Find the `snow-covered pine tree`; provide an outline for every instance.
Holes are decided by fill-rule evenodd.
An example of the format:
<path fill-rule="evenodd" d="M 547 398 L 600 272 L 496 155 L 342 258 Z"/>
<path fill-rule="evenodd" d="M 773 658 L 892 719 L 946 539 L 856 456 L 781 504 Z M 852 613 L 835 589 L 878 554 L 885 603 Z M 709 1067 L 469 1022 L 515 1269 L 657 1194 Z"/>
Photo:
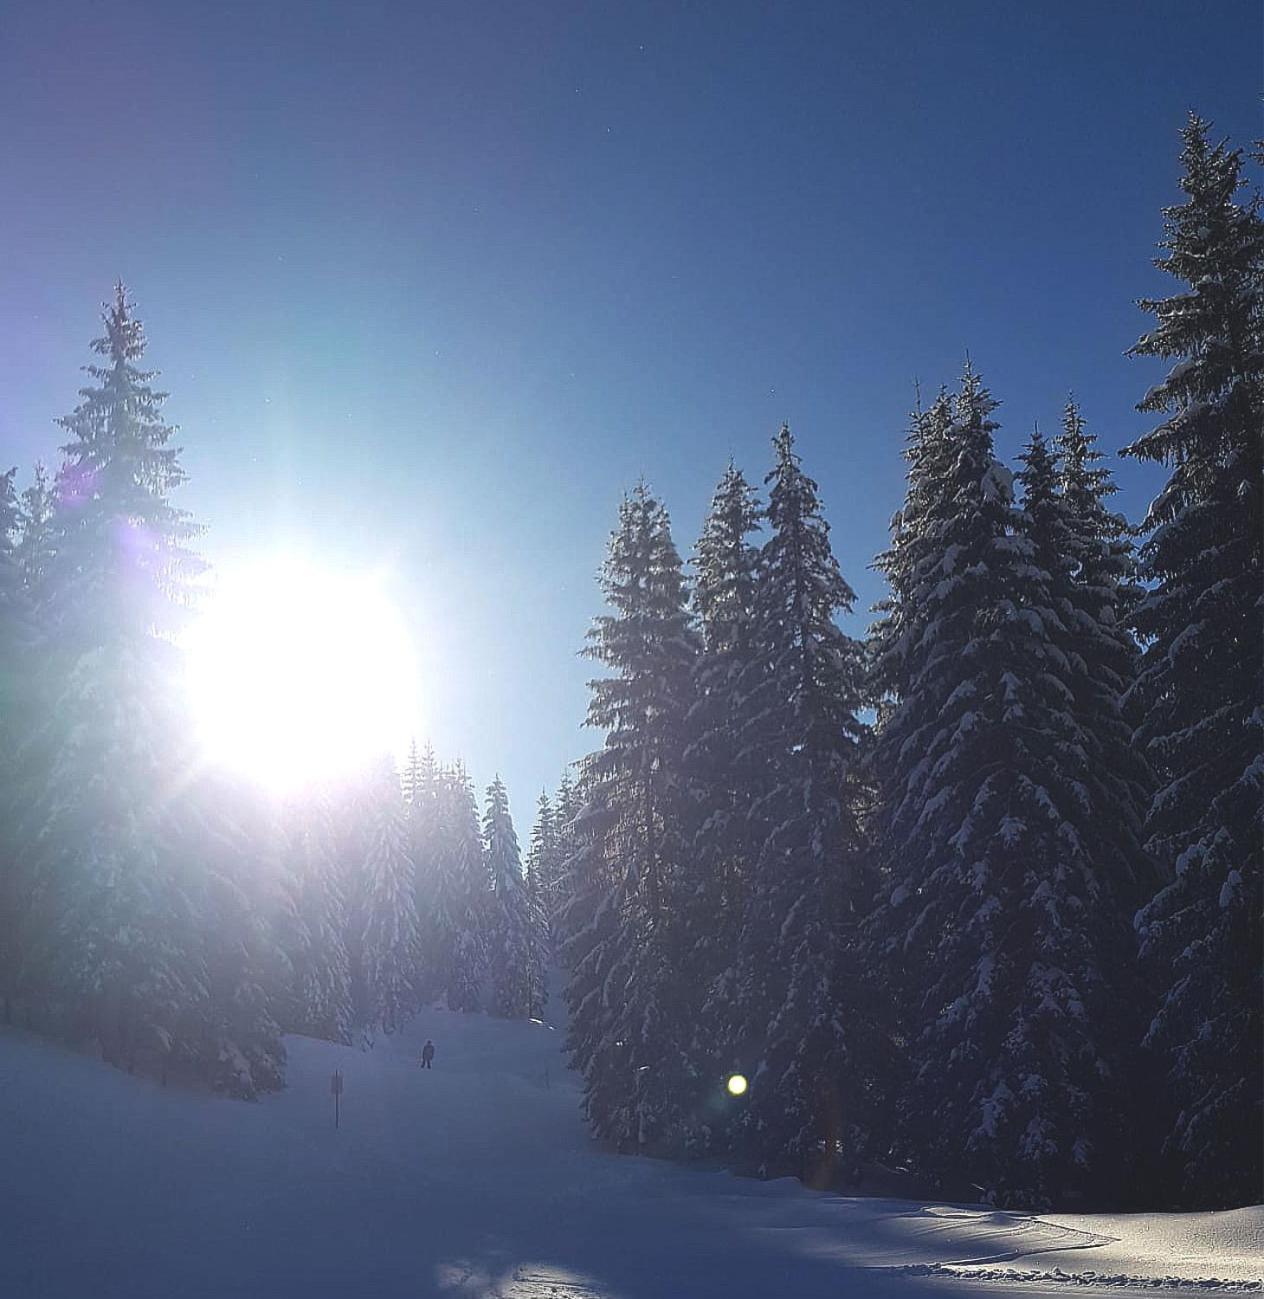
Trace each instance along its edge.
<path fill-rule="evenodd" d="M 545 926 L 545 938 L 550 947 L 552 901 L 557 893 L 558 879 L 558 842 L 553 805 L 546 790 L 542 790 L 537 801 L 536 814 L 531 833 L 526 862 L 527 876 L 533 883 L 538 913 Z"/>
<path fill-rule="evenodd" d="M 584 901 L 587 924 L 569 943 L 572 1060 L 584 1072 L 586 1110 L 597 1133 L 631 1149 L 676 1150 L 683 1143 L 681 1106 L 691 1089 L 691 1063 L 685 1058 L 675 893 L 685 846 L 683 755 L 695 644 L 688 611 L 684 578 L 666 510 L 642 482 L 622 503 L 602 575 L 602 589 L 613 611 L 594 620 L 585 653 L 610 671 L 592 682 L 587 724 L 606 731 L 605 745 L 584 763 L 588 802 L 601 810 L 599 841 L 592 848 L 603 857 L 612 882 L 607 896 Z M 593 996 L 592 975 L 604 970 L 600 994 Z"/>
<path fill-rule="evenodd" d="M 20 852 L 20 842 L 13 830 L 17 822 L 22 750 L 28 737 L 31 653 L 33 634 L 30 603 L 20 556 L 21 512 L 14 488 L 15 469 L 0 475 L 0 1018 L 10 1023 L 21 963 L 21 953 L 27 937 L 25 920 L 31 908 L 33 887 Z"/>
<path fill-rule="evenodd" d="M 550 949 L 555 959 L 562 960 L 566 944 L 572 933 L 566 926 L 565 918 L 570 912 L 572 897 L 572 873 L 569 865 L 579 846 L 575 826 L 584 801 L 568 766 L 562 773 L 553 805 L 553 866 L 547 873 L 546 908 L 549 925 Z"/>
<path fill-rule="evenodd" d="M 429 953 L 442 980 L 440 989 L 449 1010 L 476 1011 L 483 1007 L 482 992 L 487 966 L 490 911 L 490 886 L 473 786 L 461 763 L 440 774 L 437 798 L 437 826 L 429 941 L 433 945 Z"/>
<path fill-rule="evenodd" d="M 280 937 L 292 913 L 286 886 L 283 836 L 273 808 L 259 792 L 206 771 L 179 802 L 175 812 L 182 822 L 179 840 L 197 858 L 192 912 L 205 986 L 196 1052 L 177 1042 L 180 1056 L 216 1089 L 246 1100 L 283 1085 L 285 1054 L 278 1014 L 285 1005 L 294 974 Z"/>
<path fill-rule="evenodd" d="M 364 859 L 356 914 L 351 918 L 358 931 L 358 960 L 354 968 L 353 990 L 356 1016 L 362 1036 L 370 1043 L 379 1030 L 389 1035 L 400 1028 L 413 1010 L 417 937 L 413 869 L 399 777 L 391 759 L 383 759 L 372 771 L 364 794 Z"/>
<path fill-rule="evenodd" d="M 1264 455 L 1264 227 L 1258 194 L 1244 204 L 1241 151 L 1210 142 L 1210 124 L 1192 114 L 1183 132 L 1184 203 L 1168 208 L 1158 266 L 1183 284 L 1174 296 L 1140 303 L 1158 322 L 1132 349 L 1133 354 L 1177 361 L 1165 379 L 1148 392 L 1138 408 L 1165 417 L 1123 453 L 1172 467 L 1169 479 L 1148 512 L 1140 573 L 1152 584 L 1133 617 L 1145 649 L 1135 696 L 1144 716 L 1137 735 L 1160 781 L 1147 821 L 1150 848 L 1173 875 L 1138 918 L 1144 962 L 1163 992 L 1146 1040 L 1166 1063 L 1176 1102 L 1167 1148 L 1183 1165 L 1183 1198 L 1206 1207 L 1255 1202 L 1264 1178 L 1264 1058 L 1261 849 L 1264 811 Z"/>
<path fill-rule="evenodd" d="M 418 795 L 420 789 L 424 783 L 422 754 L 414 737 L 410 742 L 408 754 L 401 778 L 402 795 L 406 805 L 411 807 Z"/>
<path fill-rule="evenodd" d="M 1074 400 L 1069 398 L 1052 452 L 1060 459 L 1056 485 L 1047 483 L 1045 464 L 1027 466 L 1041 480 L 1037 492 L 1025 491 L 1024 503 L 1039 566 L 1056 580 L 1053 593 L 1065 634 L 1062 645 L 1067 656 L 1076 719 L 1090 747 L 1086 766 L 1098 845 L 1092 853 L 1120 904 L 1131 913 L 1153 891 L 1160 874 L 1143 845 L 1142 821 L 1154 788 L 1154 775 L 1135 741 L 1133 720 L 1126 704 L 1139 672 L 1139 648 L 1127 620 L 1139 596 L 1129 524 L 1105 504 L 1116 491 L 1110 471 L 1097 463 L 1102 458 Z"/>
<path fill-rule="evenodd" d="M 879 615 L 869 631 L 868 654 L 870 661 L 869 694 L 881 721 L 886 706 L 910 689 L 907 655 L 919 632 L 921 612 L 912 598 L 924 571 L 940 562 L 934 530 L 944 515 L 951 486 L 951 445 L 946 437 L 953 421 L 952 404 L 947 390 L 941 388 L 930 408 L 924 410 L 919 403 L 913 415 L 903 455 L 908 465 L 906 500 L 890 522 L 891 540 L 888 549 L 877 556 L 873 566 L 885 576 L 889 592 L 874 608 Z M 883 745 L 874 750 L 875 761 L 883 757 Z"/>
<path fill-rule="evenodd" d="M 530 968 L 532 940 L 532 921 L 526 885 L 523 875 L 518 841 L 510 813 L 507 790 L 497 775 L 488 790 L 483 825 L 486 860 L 491 886 L 489 938 L 490 1009 L 496 1014 L 510 1019 L 530 1016 L 532 997 L 532 972 Z"/>
<path fill-rule="evenodd" d="M 187 547 L 198 528 L 167 498 L 185 479 L 151 374 L 138 368 L 146 339 L 121 284 L 105 315 L 105 333 L 92 344 L 104 363 L 86 368 L 92 381 L 75 411 L 61 422 L 70 436 L 58 482 L 54 551 L 43 608 L 49 648 L 42 675 L 43 725 L 32 746 L 26 841 L 40 878 L 41 914 L 34 928 L 44 944 L 31 975 L 55 993 L 61 1023 L 71 1031 L 98 1039 L 108 1058 L 131 1066 L 147 1056 L 161 1060 L 191 1045 L 183 1039 L 203 1021 L 206 980 L 196 937 L 197 854 L 181 841 L 173 794 L 192 768 L 177 694 L 178 668 L 173 637 L 185 620 L 191 582 L 204 566 Z"/>
<path fill-rule="evenodd" d="M 738 964 L 730 1067 L 740 1068 L 752 1081 L 735 1133 L 735 1149 L 746 1160 L 816 1178 L 825 1175 L 840 1146 L 854 1154 L 866 1126 L 868 1091 L 881 1049 L 872 993 L 863 986 L 855 939 L 856 920 L 872 896 L 872 882 L 859 824 L 863 799 L 858 756 L 865 729 L 860 717 L 863 660 L 861 646 L 841 631 L 834 619 L 855 601 L 833 554 L 815 483 L 804 473 L 788 426 L 774 440 L 775 463 L 769 474 L 768 538 L 762 550 L 755 598 L 754 651 L 762 664 L 753 674 L 743 743 L 761 756 L 764 785 L 750 819 L 759 836 L 736 949 Z"/>
<path fill-rule="evenodd" d="M 552 960 L 551 942 L 545 893 L 543 889 L 538 861 L 529 854 L 525 878 L 527 901 L 527 1016 L 533 1019 L 541 1019 L 548 1000 L 548 973 Z"/>
<path fill-rule="evenodd" d="M 44 585 L 52 562 L 55 533 L 54 513 L 56 501 L 55 492 L 42 462 L 35 462 L 32 483 L 20 494 L 20 531 L 15 551 L 24 587 L 30 600 L 37 605 L 43 598 Z"/>
<path fill-rule="evenodd" d="M 404 780 L 410 852 L 414 865 L 414 909 L 417 921 L 417 949 L 414 960 L 416 985 L 415 990 L 418 1004 L 428 1004 L 441 995 L 446 987 L 448 971 L 446 952 L 440 933 L 439 858 L 439 816 L 440 770 L 431 745 L 427 743 L 418 755 L 411 753 Z"/>
<path fill-rule="evenodd" d="M 295 811 L 289 837 L 289 869 L 296 923 L 295 941 L 290 957 L 293 973 L 292 996 L 293 1022 L 286 1026 L 303 1034 L 346 1045 L 351 1044 L 354 1013 L 347 942 L 348 918 L 342 864 L 339 859 L 328 804 L 322 791 L 309 791 Z"/>
<path fill-rule="evenodd" d="M 1114 876 L 1094 862 L 1101 811 L 1086 794 L 1089 742 L 1079 726 L 1052 576 L 1041 565 L 1029 522 L 1013 505 L 1011 476 L 993 456 L 994 402 L 975 372 L 967 367 L 952 426 L 944 433 L 948 472 L 937 497 L 942 507 L 921 517 L 923 555 L 903 596 L 917 612 L 901 662 L 902 687 L 887 711 L 877 737 L 881 800 L 878 830 L 891 848 L 892 886 L 873 921 L 883 968 L 897 995 L 905 999 L 914 1077 L 904 1107 L 905 1135 L 920 1166 L 943 1177 L 969 1178 L 1007 1203 L 1039 1205 L 1093 1193 L 1109 1199 L 1121 1127 L 1118 1018 L 1111 978 L 1124 958 Z M 1040 441 L 1026 474 L 1033 511 L 1043 518 L 1055 471 Z"/>
<path fill-rule="evenodd" d="M 765 754 L 753 751 L 749 743 L 750 700 L 765 664 L 755 650 L 761 553 L 754 541 L 763 517 L 758 497 L 740 470 L 730 461 L 717 486 L 695 550 L 692 600 L 701 639 L 693 674 L 693 701 L 687 721 L 684 761 L 688 850 L 680 864 L 673 924 L 678 931 L 682 1017 L 689 1030 L 683 1048 L 694 1065 L 695 1094 L 681 1106 L 691 1117 L 685 1139 L 687 1152 L 700 1154 L 724 1142 L 720 1132 L 731 1113 L 720 1084 L 733 1053 L 731 1037 L 739 939 L 760 838 L 751 831 L 750 810 L 764 791 Z"/>
<path fill-rule="evenodd" d="M 762 522 L 759 498 L 740 470 L 730 463 L 718 484 L 696 548 L 693 599 L 702 641 L 694 672 L 694 702 L 688 719 L 687 776 L 689 782 L 692 850 L 686 863 L 691 878 L 681 889 L 681 903 L 690 910 L 688 922 L 695 931 L 687 946 L 700 963 L 696 972 L 705 984 L 728 967 L 736 946 L 758 842 L 752 843 L 747 813 L 762 791 L 764 755 L 749 748 L 750 698 L 764 663 L 756 653 L 757 597 L 760 587 L 760 550 L 753 540 Z"/>

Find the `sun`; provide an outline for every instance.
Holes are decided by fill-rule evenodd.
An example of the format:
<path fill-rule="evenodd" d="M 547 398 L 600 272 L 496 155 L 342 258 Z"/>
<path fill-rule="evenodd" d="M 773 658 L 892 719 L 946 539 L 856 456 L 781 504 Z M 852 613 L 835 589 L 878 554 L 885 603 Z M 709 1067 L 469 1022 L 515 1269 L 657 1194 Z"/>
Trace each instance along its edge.
<path fill-rule="evenodd" d="M 398 753 L 415 723 L 416 671 L 406 624 L 378 577 L 321 568 L 293 556 L 276 556 L 222 574 L 189 634 L 186 680 L 199 738 L 207 757 L 281 791 L 346 776 L 384 753 Z"/>

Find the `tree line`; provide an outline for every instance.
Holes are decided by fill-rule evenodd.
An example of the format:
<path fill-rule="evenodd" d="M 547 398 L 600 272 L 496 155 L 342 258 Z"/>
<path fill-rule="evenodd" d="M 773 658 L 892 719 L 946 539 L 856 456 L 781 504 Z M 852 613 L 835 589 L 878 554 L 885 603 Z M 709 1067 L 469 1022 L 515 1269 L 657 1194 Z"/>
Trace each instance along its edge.
<path fill-rule="evenodd" d="M 996 402 L 975 368 L 914 413 L 906 445 L 907 495 L 877 564 L 890 588 L 863 642 L 839 629 L 856 600 L 833 553 L 820 499 L 786 426 L 777 434 L 763 496 L 732 463 L 721 478 L 686 575 L 664 506 L 642 482 L 623 500 L 601 578 L 608 610 L 594 622 L 585 652 L 600 665 L 586 719 L 606 740 L 581 766 L 557 926 L 568 971 L 569 1048 L 593 1131 L 625 1150 L 700 1159 L 827 1184 L 871 1161 L 903 1163 L 941 1187 L 1017 1206 L 1251 1203 L 1262 1193 L 1261 855 L 1264 772 L 1264 484 L 1264 231 L 1258 195 L 1241 202 L 1243 157 L 1192 116 L 1183 133 L 1184 202 L 1167 210 L 1158 266 L 1181 282 L 1173 296 L 1140 303 L 1156 322 L 1131 352 L 1176 363 L 1138 405 L 1159 421 L 1122 454 L 1167 465 L 1170 477 L 1138 530 L 1110 508 L 1113 480 L 1083 412 L 1068 400 L 1056 438 L 1031 433 L 1014 472 L 995 456 Z M 732 1074 L 749 1081 L 740 1097 L 725 1090 Z"/>

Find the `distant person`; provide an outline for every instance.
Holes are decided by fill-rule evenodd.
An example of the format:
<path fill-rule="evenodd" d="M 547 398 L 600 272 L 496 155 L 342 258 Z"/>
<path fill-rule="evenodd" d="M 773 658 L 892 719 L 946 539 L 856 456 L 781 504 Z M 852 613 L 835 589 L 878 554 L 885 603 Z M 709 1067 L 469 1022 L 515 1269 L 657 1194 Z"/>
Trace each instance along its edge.
<path fill-rule="evenodd" d="M 430 1070 L 435 1052 L 434 1043 L 428 1039 L 423 1047 L 421 1055 L 421 1068 Z"/>

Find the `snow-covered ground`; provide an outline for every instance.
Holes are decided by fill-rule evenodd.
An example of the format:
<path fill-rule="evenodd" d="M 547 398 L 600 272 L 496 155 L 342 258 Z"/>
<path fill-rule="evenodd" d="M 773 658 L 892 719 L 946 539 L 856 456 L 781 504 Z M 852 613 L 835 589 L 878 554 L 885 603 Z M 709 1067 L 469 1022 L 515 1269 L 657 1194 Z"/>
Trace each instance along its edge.
<path fill-rule="evenodd" d="M 1138 1286 L 1153 1294 L 1259 1290 L 1264 1267 L 1264 1209 L 1220 1214 L 1032 1217 L 957 1206 L 842 1197 L 602 1153 L 585 1136 L 574 1081 L 561 1066 L 559 1031 L 547 1026 L 428 1011 L 400 1036 L 366 1053 L 302 1039 L 290 1040 L 289 1089 L 254 1106 L 156 1086 L 17 1032 L 0 1033 L 0 1296 L 24 1299 L 252 1299 L 405 1299 L 431 1295 L 542 1299 L 764 1299 L 863 1296 L 1030 1296 Z M 336 1068 L 345 1076 L 341 1130 L 334 1131 L 330 1076 Z M 433 1072 L 416 1066 L 426 1036 L 438 1046 Z"/>

